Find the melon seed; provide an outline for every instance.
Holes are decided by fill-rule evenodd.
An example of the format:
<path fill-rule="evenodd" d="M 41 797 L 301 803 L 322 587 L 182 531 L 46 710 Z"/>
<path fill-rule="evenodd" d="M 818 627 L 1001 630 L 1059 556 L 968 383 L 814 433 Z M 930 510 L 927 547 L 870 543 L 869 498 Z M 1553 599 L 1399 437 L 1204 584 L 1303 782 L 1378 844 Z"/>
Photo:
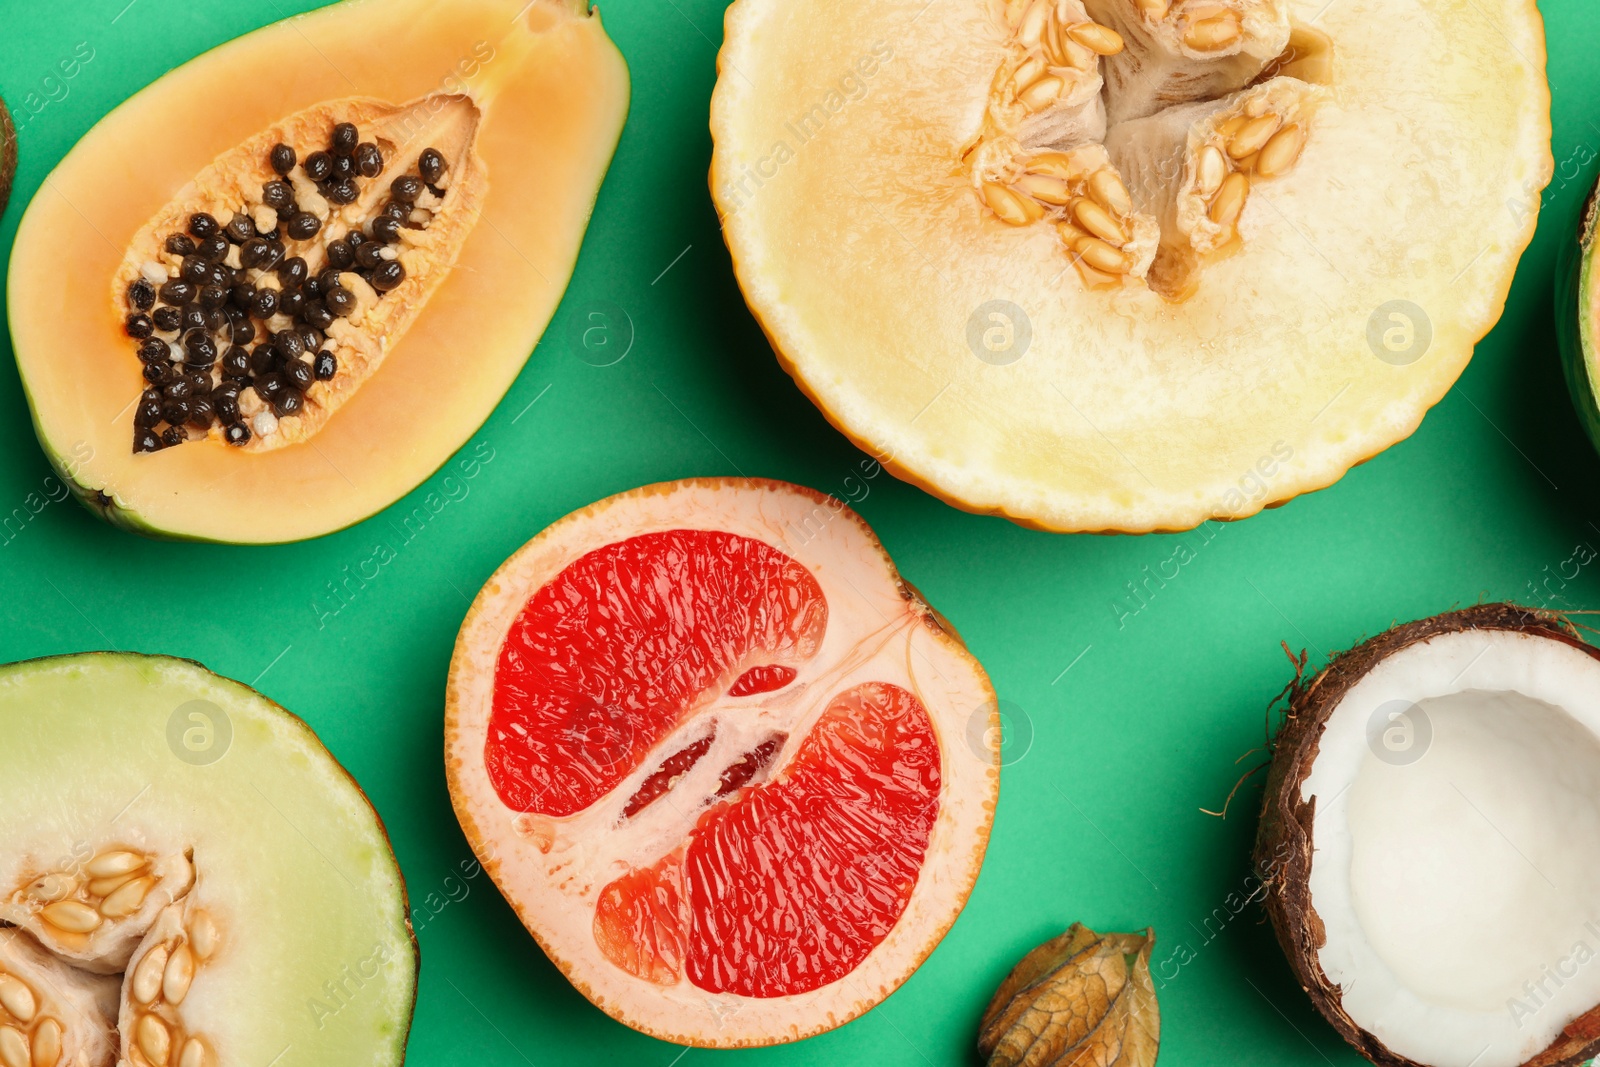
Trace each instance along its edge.
<path fill-rule="evenodd" d="M 55 1067 L 59 1063 L 62 1051 L 62 1027 L 54 1018 L 45 1018 L 39 1024 L 34 1034 L 32 1046 L 32 1067 Z"/>
<path fill-rule="evenodd" d="M 1200 150 L 1196 165 L 1196 189 L 1202 197 L 1210 197 L 1219 189 L 1228 172 L 1228 165 L 1221 152 L 1213 145 L 1208 145 Z"/>
<path fill-rule="evenodd" d="M 1118 175 L 1111 168 L 1103 168 L 1092 175 L 1089 180 L 1089 190 L 1092 196 L 1108 210 L 1119 216 L 1125 216 L 1132 213 L 1133 207 L 1128 191 Z"/>
<path fill-rule="evenodd" d="M 1183 30 L 1183 42 L 1191 48 L 1200 51 L 1216 51 L 1230 46 L 1242 36 L 1242 29 L 1237 15 L 1231 12 L 1221 16 L 1194 20 Z"/>
<path fill-rule="evenodd" d="M 1113 245 L 1121 245 L 1127 242 L 1127 236 L 1116 220 L 1098 204 L 1088 198 L 1078 198 L 1072 206 L 1073 215 L 1084 228 L 1097 237 Z"/>
<path fill-rule="evenodd" d="M 1046 21 L 1052 5 L 1048 0 L 1036 0 L 1024 14 L 1017 30 L 1017 39 L 1027 48 L 1038 47 L 1044 33 Z"/>
<path fill-rule="evenodd" d="M 30 883 L 25 892 L 30 899 L 40 903 L 48 903 L 61 900 L 70 895 L 75 887 L 74 881 L 65 874 L 53 873 L 41 877 Z"/>
<path fill-rule="evenodd" d="M 1225 179 L 1219 189 L 1208 213 L 1211 221 L 1221 226 L 1232 226 L 1237 220 L 1243 209 L 1249 190 L 1249 179 L 1242 173 L 1234 172 Z"/>
<path fill-rule="evenodd" d="M 184 1046 L 178 1062 L 178 1067 L 205 1067 L 207 1060 L 205 1045 L 197 1038 L 190 1038 Z"/>
<path fill-rule="evenodd" d="M 6 1067 L 31 1067 L 31 1058 L 28 1038 L 17 1028 L 7 1025 L 0 1027 L 0 1062 Z"/>
<path fill-rule="evenodd" d="M 87 934 L 98 928 L 102 921 L 102 916 L 92 908 L 78 901 L 70 900 L 63 900 L 47 905 L 41 909 L 40 915 L 50 926 L 67 933 Z"/>
<path fill-rule="evenodd" d="M 1061 94 L 1064 88 L 1064 83 L 1061 78 L 1054 75 L 1047 75 L 1030 84 L 1018 94 L 1018 101 L 1031 111 L 1039 111 L 1053 103 Z"/>
<path fill-rule="evenodd" d="M 155 1067 L 165 1067 L 170 1054 L 171 1036 L 165 1024 L 153 1014 L 146 1014 L 140 1018 L 136 1027 L 136 1043 L 139 1050 Z"/>
<path fill-rule="evenodd" d="M 150 891 L 156 883 L 154 878 L 146 876 L 138 878 L 125 884 L 104 899 L 99 906 L 99 912 L 107 918 L 123 918 L 139 910 Z M 183 415 L 170 429 L 180 431 L 179 424 L 187 419 L 187 407 Z"/>
<path fill-rule="evenodd" d="M 1276 132 L 1261 150 L 1256 165 L 1257 172 L 1263 177 L 1277 177 L 1294 165 L 1303 149 L 1306 137 L 1305 128 L 1298 124 L 1291 124 Z"/>
<path fill-rule="evenodd" d="M 1071 201 L 1071 191 L 1067 181 L 1048 175 L 1026 173 L 1015 183 L 1019 189 L 1036 199 L 1057 206 L 1064 206 Z"/>
<path fill-rule="evenodd" d="M 1032 199 L 1021 195 L 1006 186 L 993 182 L 983 182 L 982 193 L 988 207 L 1004 222 L 1010 225 L 1021 226 L 1037 221 L 1043 217 L 1044 209 Z"/>
<path fill-rule="evenodd" d="M 1128 270 L 1129 264 L 1124 253 L 1107 242 L 1094 237 L 1085 237 L 1077 242 L 1075 249 L 1088 265 L 1096 269 L 1110 273 L 1123 273 Z"/>
<path fill-rule="evenodd" d="M 214 924 L 208 914 L 202 911 L 198 911 L 191 917 L 189 929 L 189 941 L 195 955 L 203 961 L 209 959 L 217 949 L 217 932 Z"/>
<path fill-rule="evenodd" d="M 131 994 L 136 1002 L 147 1005 L 153 1002 L 161 991 L 164 973 L 169 956 L 168 947 L 159 944 L 146 953 L 135 969 L 130 987 Z"/>
<path fill-rule="evenodd" d="M 1058 19 L 1052 18 L 1047 22 L 1041 46 L 1053 66 L 1075 66 L 1075 54 L 1067 47 L 1071 40 L 1066 35 L 1066 31 Z"/>
<path fill-rule="evenodd" d="M 188 945 L 180 945 L 172 954 L 164 970 L 161 989 L 164 1000 L 174 1006 L 181 1004 L 189 989 L 194 975 L 194 957 Z"/>
<path fill-rule="evenodd" d="M 1267 114 L 1251 119 L 1233 136 L 1227 147 L 1228 154 L 1236 160 L 1245 158 L 1260 150 L 1278 130 L 1282 120 L 1276 115 Z"/>
<path fill-rule="evenodd" d="M 11 974 L 0 975 L 0 1003 L 11 1016 L 24 1024 L 31 1023 L 37 1010 L 37 1004 L 33 992 L 24 982 Z"/>
<path fill-rule="evenodd" d="M 1012 79 L 1019 95 L 1021 91 L 1041 77 L 1046 72 L 1046 65 L 1043 59 L 1037 56 L 1031 56 L 1020 64 L 1012 75 Z"/>
<path fill-rule="evenodd" d="M 100 897 L 107 896 L 137 876 L 137 872 L 90 881 L 86 887 L 90 895 Z M 190 390 L 184 379 L 165 386 L 162 396 L 179 398 Z"/>
<path fill-rule="evenodd" d="M 1067 32 L 1072 39 L 1100 56 L 1108 56 L 1120 53 L 1124 47 L 1124 42 L 1121 36 L 1110 28 L 1091 21 L 1072 26 Z"/>

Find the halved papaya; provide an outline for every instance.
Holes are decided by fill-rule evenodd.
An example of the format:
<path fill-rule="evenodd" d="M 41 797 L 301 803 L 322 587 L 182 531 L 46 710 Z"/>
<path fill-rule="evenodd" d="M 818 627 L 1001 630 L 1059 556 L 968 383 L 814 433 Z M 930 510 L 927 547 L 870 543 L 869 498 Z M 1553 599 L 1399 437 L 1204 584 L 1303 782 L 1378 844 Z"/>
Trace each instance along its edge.
<path fill-rule="evenodd" d="M 831 421 L 899 474 L 958 506 L 1052 530 L 1180 530 L 1212 518 L 1240 518 L 1336 480 L 1350 467 L 1408 435 L 1450 387 L 1499 313 L 1552 171 L 1543 28 L 1533 0 L 1420 8 L 1399 0 L 969 0 L 956 3 L 737 0 L 729 7 L 710 119 L 715 144 L 710 181 L 741 288 L 786 368 Z"/>
<path fill-rule="evenodd" d="M 144 534 L 241 543 L 286 542 L 342 528 L 388 505 L 431 474 L 483 422 L 527 359 L 559 301 L 626 113 L 629 77 L 623 60 L 583 0 L 346 0 L 327 9 L 265 27 L 176 68 L 115 110 L 87 134 L 40 187 L 20 226 L 11 262 L 8 302 L 17 359 L 40 441 L 65 480 L 103 517 Z"/>

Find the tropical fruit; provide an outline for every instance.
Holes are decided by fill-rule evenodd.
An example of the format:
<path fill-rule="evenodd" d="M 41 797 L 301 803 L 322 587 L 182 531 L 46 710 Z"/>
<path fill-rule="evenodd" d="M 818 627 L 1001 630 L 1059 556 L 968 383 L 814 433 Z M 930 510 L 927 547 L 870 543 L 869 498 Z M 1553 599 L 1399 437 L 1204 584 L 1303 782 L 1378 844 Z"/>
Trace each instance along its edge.
<path fill-rule="evenodd" d="M 7 1067 L 211 1067 L 265 1062 L 400 1065 L 414 1000 L 417 961 L 403 882 L 381 823 L 362 793 L 304 723 L 253 691 L 184 660 L 118 652 L 37 659 L 0 668 L 0 957 L 0 1062 Z"/>
<path fill-rule="evenodd" d="M 1337 480 L 1347 468 L 1408 435 L 1449 388 L 1498 316 L 1552 169 L 1541 20 L 1531 0 L 1484 5 L 1458 0 L 1425 10 L 1393 0 L 975 0 L 850 4 L 832 0 L 737 0 L 729 8 L 710 120 L 715 143 L 710 182 L 741 287 L 785 367 L 834 424 L 899 474 L 958 506 L 1053 530 L 1161 530 L 1244 516 Z"/>
<path fill-rule="evenodd" d="M 1573 234 L 1562 245 L 1558 256 L 1555 293 L 1557 337 L 1570 393 L 1583 426 L 1591 441 L 1600 449 L 1600 353 L 1600 280 L 1600 274 L 1593 270 L 1597 219 L 1597 186 L 1585 200 Z"/>
<path fill-rule="evenodd" d="M 1600 940 L 1600 901 L 1592 887 L 1600 859 L 1600 655 L 1560 616 L 1504 604 L 1485 604 L 1399 626 L 1340 655 L 1312 678 L 1299 673 L 1288 691 L 1287 716 L 1275 744 L 1256 852 L 1270 916 L 1293 971 L 1320 1012 L 1357 1051 L 1384 1067 L 1548 1067 L 1585 1062 L 1600 1052 L 1600 970 L 1592 966 Z"/>
<path fill-rule="evenodd" d="M 276 542 L 312 536 L 350 524 L 391 503 L 433 471 L 481 424 L 528 357 L 560 298 L 627 108 L 628 78 L 620 56 L 582 0 L 469 0 L 444 6 L 420 0 L 348 0 L 232 41 L 172 71 L 117 109 L 86 135 L 44 183 L 21 222 L 10 265 L 9 310 L 17 358 L 41 444 L 79 496 L 105 517 L 141 532 L 232 542 Z"/>
<path fill-rule="evenodd" d="M 445 760 L 454 807 L 471 845 L 542 948 L 579 990 L 621 1022 L 670 1041 L 718 1048 L 790 1041 L 840 1025 L 872 1007 L 908 977 L 954 922 L 979 872 L 998 789 L 998 718 L 989 680 L 948 624 L 900 577 L 869 528 L 843 504 L 808 489 L 762 480 L 710 479 L 661 484 L 611 497 L 558 521 L 514 554 L 482 588 L 461 629 L 449 674 Z"/>

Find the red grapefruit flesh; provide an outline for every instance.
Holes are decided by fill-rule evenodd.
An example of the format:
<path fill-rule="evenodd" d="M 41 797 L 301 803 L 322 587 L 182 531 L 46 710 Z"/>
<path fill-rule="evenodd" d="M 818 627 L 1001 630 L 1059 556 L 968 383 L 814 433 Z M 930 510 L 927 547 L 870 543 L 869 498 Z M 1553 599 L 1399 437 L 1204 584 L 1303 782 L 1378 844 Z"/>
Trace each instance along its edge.
<path fill-rule="evenodd" d="M 728 479 L 668 483 L 609 498 L 559 521 L 517 552 L 486 584 L 463 625 L 450 671 L 445 755 L 453 802 L 472 846 L 541 946 L 582 992 L 617 1019 L 657 1037 L 726 1048 L 793 1040 L 839 1025 L 873 1006 L 909 976 L 948 929 L 967 898 L 981 862 L 999 783 L 994 694 L 982 669 L 934 611 L 902 581 L 868 527 L 831 498 L 784 483 Z"/>

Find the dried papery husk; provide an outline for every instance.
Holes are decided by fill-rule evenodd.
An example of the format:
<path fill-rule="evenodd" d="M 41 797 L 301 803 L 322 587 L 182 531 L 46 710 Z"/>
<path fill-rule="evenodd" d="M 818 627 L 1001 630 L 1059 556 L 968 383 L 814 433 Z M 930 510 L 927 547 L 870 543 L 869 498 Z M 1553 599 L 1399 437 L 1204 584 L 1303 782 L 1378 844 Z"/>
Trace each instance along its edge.
<path fill-rule="evenodd" d="M 97 974 L 120 973 L 160 911 L 189 892 L 195 877 L 191 859 L 182 849 L 151 847 L 123 842 L 108 842 L 80 863 L 67 867 L 31 862 L 21 864 L 14 884 L 0 901 L 0 920 L 25 929 L 52 952 L 76 966 Z"/>
<path fill-rule="evenodd" d="M 29 933 L 13 927 L 0 929 L 0 1062 L 9 1067 L 15 1058 L 28 1067 L 108 1067 L 117 1057 L 115 1024 L 119 982 L 115 976 L 95 974 L 76 968 L 49 954 Z"/>
<path fill-rule="evenodd" d="M 481 112 L 471 96 L 440 92 L 400 105 L 370 98 L 352 97 L 325 101 L 291 115 L 218 157 L 136 234 L 112 280 L 111 299 L 119 320 L 126 309 L 126 291 L 147 263 L 159 263 L 174 277 L 183 257 L 164 250 L 166 235 L 184 232 L 191 214 L 206 212 L 225 222 L 237 211 L 251 212 L 261 204 L 263 184 L 278 177 L 268 162 L 274 144 L 297 146 L 302 155 L 327 145 L 334 124 L 349 121 L 384 153 L 384 170 L 376 177 L 360 179 L 360 197 L 344 206 L 327 202 L 297 168 L 290 177 L 300 206 L 323 221 L 320 231 L 307 241 L 286 241 L 287 255 L 303 257 L 313 278 L 327 267 L 326 245 L 377 214 L 395 177 L 416 172 L 419 155 L 431 146 L 448 161 L 448 180 L 425 228 L 402 228 L 395 248 L 407 275 L 396 288 L 379 295 L 352 273 L 345 273 L 358 304 L 348 317 L 337 319 L 327 331 L 327 348 L 336 354 L 339 370 L 332 380 L 316 382 L 306 393 L 303 411 L 279 419 L 276 433 L 255 436 L 239 447 L 246 451 L 271 450 L 307 440 L 373 375 L 449 273 L 479 217 L 487 188 L 486 170 L 475 145 Z M 129 350 L 130 397 L 143 388 Z M 221 444 L 222 426 L 216 425 L 205 435 Z M 279 313 L 277 329 L 290 325 L 289 319 Z M 163 341 L 177 336 L 156 333 Z"/>
<path fill-rule="evenodd" d="M 1223 96 L 1251 84 L 1269 63 L 1284 53 L 1292 35 L 1288 7 L 1284 0 L 1195 0 L 1174 6 L 1153 18 L 1156 9 L 1145 9 L 1129 0 L 1088 0 L 1089 16 L 1120 33 L 1128 46 L 1119 54 L 1106 59 L 1105 70 L 1108 121 L 1111 125 L 1152 115 L 1170 106 Z M 1207 27 L 1228 27 L 1227 34 L 1205 34 Z"/>
<path fill-rule="evenodd" d="M 1148 278 L 1151 287 L 1169 298 L 1182 298 L 1198 283 L 1199 268 L 1207 261 L 1230 251 L 1239 236 L 1238 224 L 1250 191 L 1291 170 L 1312 129 L 1317 108 L 1328 98 L 1326 89 L 1284 75 L 1216 101 L 1199 101 L 1118 125 L 1107 136 L 1106 147 L 1113 165 L 1124 175 L 1137 208 L 1158 220 L 1161 244 Z M 1299 145 L 1277 166 L 1262 174 L 1257 166 L 1275 137 L 1284 131 L 1299 137 Z M 1242 153 L 1241 135 L 1263 141 L 1254 152 Z M 1266 137 L 1252 136 L 1263 129 Z"/>
<path fill-rule="evenodd" d="M 1148 962 L 1155 940 L 1152 932 L 1101 935 L 1076 922 L 1068 931 L 1029 952 L 1000 985 L 981 1021 L 977 1048 L 989 1067 L 1018 1067 L 1053 1064 L 1104 1067 L 1150 1067 L 1155 1061 L 1159 1043 L 1159 1011 Z"/>

